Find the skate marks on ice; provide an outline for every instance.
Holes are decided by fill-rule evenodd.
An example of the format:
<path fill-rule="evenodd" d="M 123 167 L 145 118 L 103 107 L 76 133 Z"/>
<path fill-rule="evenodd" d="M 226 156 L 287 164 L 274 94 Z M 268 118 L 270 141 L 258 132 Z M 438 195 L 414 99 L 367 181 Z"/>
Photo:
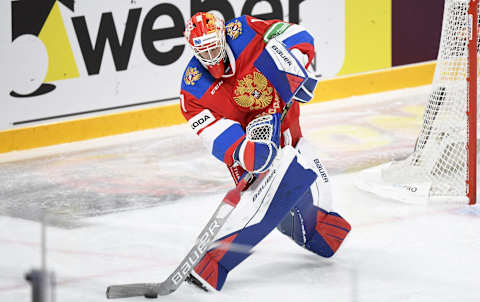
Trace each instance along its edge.
<path fill-rule="evenodd" d="M 179 126 L 171 130 L 176 135 L 161 134 L 148 139 L 132 139 L 133 134 L 125 135 L 123 142 L 101 147 L 85 148 L 84 150 L 67 152 L 0 163 L 0 215 L 23 218 L 38 221 L 38 209 L 48 209 L 49 213 L 59 219 L 49 222 L 59 226 L 75 226 L 77 218 L 88 217 L 121 211 L 155 206 L 167 202 L 173 202 L 184 197 L 209 195 L 231 188 L 231 181 L 228 173 L 220 164 L 216 164 L 203 149 L 200 140 Z M 81 146 L 82 142 L 71 144 Z"/>

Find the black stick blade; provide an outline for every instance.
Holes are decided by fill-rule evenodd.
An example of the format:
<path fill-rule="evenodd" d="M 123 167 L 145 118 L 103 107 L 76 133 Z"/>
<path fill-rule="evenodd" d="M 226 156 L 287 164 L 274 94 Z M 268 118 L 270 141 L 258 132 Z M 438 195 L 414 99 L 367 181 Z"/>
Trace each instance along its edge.
<path fill-rule="evenodd" d="M 132 297 L 143 296 L 149 298 L 156 298 L 158 295 L 157 290 L 155 285 L 151 284 L 141 283 L 136 284 L 112 285 L 107 288 L 106 293 L 106 297 L 109 299 L 123 298 Z"/>

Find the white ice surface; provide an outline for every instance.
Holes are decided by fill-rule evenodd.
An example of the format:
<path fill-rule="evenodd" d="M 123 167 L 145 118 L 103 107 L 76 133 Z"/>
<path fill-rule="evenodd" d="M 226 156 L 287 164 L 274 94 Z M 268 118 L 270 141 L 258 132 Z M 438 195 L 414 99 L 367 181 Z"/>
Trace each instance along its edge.
<path fill-rule="evenodd" d="M 323 259 L 304 250 L 275 230 L 256 247 L 254 253 L 230 274 L 222 291 L 217 293 L 204 293 L 188 285 L 183 286 L 171 296 L 159 297 L 159 301 L 295 301 L 362 302 L 385 301 L 440 302 L 447 301 L 480 302 L 480 211 L 478 206 L 456 205 L 412 205 L 379 198 L 369 193 L 360 191 L 352 184 L 358 172 L 346 173 L 343 167 L 336 169 L 331 160 L 332 169 L 340 171 L 333 176 L 334 208 L 351 222 L 352 231 L 336 255 L 329 259 Z M 48 255 L 47 262 L 48 268 L 55 272 L 58 282 L 56 291 L 57 301 L 105 301 L 105 289 L 109 284 L 162 281 L 173 270 L 191 246 L 200 229 L 210 217 L 226 190 L 186 197 L 153 206 L 116 212 L 105 215 L 77 218 L 83 226 L 71 228 L 49 226 L 47 236 Z M 40 267 L 40 226 L 37 222 L 3 215 L 0 219 L 0 302 L 31 301 L 30 294 L 31 290 L 23 275 L 31 269 Z M 120 146 L 133 138 L 127 135 L 84 143 L 71 144 L 34 151 L 18 152 L 0 156 L 0 162 L 27 161 L 41 153 L 55 156 L 86 149 L 95 152 L 96 146 L 108 147 L 110 139 Z M 144 132 L 149 140 L 161 140 L 173 133 L 185 134 L 182 127 Z M 308 112 L 322 112 L 334 103 L 309 105 L 312 110 L 303 110 L 307 119 L 312 118 Z M 177 167 L 185 167 L 190 161 L 179 156 Z M 355 102 L 371 101 L 374 96 L 355 98 Z M 93 164 L 86 162 L 92 170 L 103 168 Z M 307 127 L 304 134 L 314 133 L 316 129 Z M 125 301 L 144 301 L 144 298 L 132 298 Z M 381 95 L 379 99 L 388 99 L 391 95 Z M 26 186 L 29 182 L 20 182 L 18 186 Z M 42 199 L 43 192 L 39 192 L 37 198 Z"/>

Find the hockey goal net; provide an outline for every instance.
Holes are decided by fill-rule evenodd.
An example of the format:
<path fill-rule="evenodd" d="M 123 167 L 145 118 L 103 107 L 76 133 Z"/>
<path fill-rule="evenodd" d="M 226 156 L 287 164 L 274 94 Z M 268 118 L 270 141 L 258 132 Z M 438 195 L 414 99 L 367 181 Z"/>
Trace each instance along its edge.
<path fill-rule="evenodd" d="M 478 0 L 445 0 L 441 38 L 434 78 L 424 114 L 423 123 L 412 154 L 404 160 L 392 162 L 367 172 L 359 185 L 363 189 L 382 196 L 408 202 L 467 202 L 474 205 L 476 198 L 476 130 L 477 116 L 476 112 L 477 98 L 477 59 L 478 37 L 477 32 L 478 24 Z"/>

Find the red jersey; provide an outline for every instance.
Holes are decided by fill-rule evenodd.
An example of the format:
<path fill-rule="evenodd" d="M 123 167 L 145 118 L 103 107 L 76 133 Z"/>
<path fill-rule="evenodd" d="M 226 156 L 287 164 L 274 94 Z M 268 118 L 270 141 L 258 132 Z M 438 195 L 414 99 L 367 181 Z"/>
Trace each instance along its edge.
<path fill-rule="evenodd" d="M 296 48 L 308 55 L 308 65 L 314 57 L 313 37 L 303 27 L 278 20 L 265 21 L 248 16 L 242 16 L 226 22 L 226 50 L 230 65 L 222 78 L 215 80 L 195 57 L 191 59 L 186 68 L 183 76 L 181 88 L 181 110 L 191 127 L 201 138 L 211 153 L 230 167 L 233 163 L 233 152 L 245 135 L 244 129 L 249 122 L 262 114 L 270 114 L 282 112 L 285 103 L 269 81 L 253 64 L 264 49 L 269 38 L 276 36 L 285 44 L 288 49 Z M 288 144 L 295 146 L 302 134 L 299 123 L 299 106 L 295 101 L 282 124 L 281 146 Z"/>

